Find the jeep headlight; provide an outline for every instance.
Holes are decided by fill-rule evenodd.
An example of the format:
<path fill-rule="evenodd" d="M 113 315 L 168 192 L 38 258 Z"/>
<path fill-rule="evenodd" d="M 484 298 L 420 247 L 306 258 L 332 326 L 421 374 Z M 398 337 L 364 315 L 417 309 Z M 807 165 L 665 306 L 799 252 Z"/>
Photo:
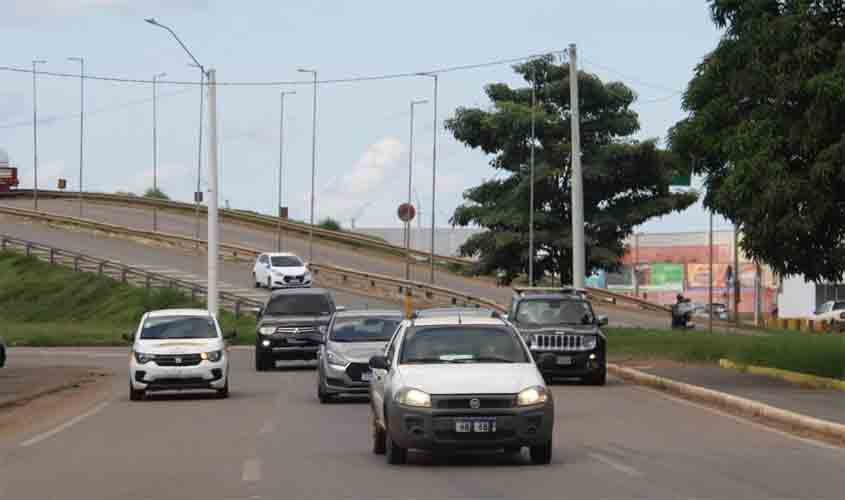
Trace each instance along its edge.
<path fill-rule="evenodd" d="M 326 350 L 326 359 L 329 364 L 336 366 L 345 367 L 349 362 L 344 357 L 337 353 L 332 351 Z"/>
<path fill-rule="evenodd" d="M 276 329 L 276 327 L 272 326 L 264 326 L 259 328 L 259 333 L 262 335 L 270 335 L 275 333 Z"/>
<path fill-rule="evenodd" d="M 205 352 L 200 354 L 201 360 L 206 360 L 212 362 L 219 362 L 222 357 L 222 351 L 218 350 L 219 351 Z"/>
<path fill-rule="evenodd" d="M 431 396 L 427 393 L 418 389 L 411 388 L 407 388 L 398 392 L 396 396 L 396 401 L 400 404 L 405 406 L 431 408 Z"/>
<path fill-rule="evenodd" d="M 532 406 L 546 403 L 548 400 L 548 392 L 544 387 L 540 386 L 526 388 L 517 395 L 517 406 Z"/>
<path fill-rule="evenodd" d="M 137 363 L 141 364 L 145 364 L 151 361 L 155 358 L 155 355 L 135 351 L 133 354 Z"/>
<path fill-rule="evenodd" d="M 598 340 L 597 336 L 593 335 L 587 335 L 582 338 L 582 345 L 585 350 L 591 350 L 596 348 Z"/>

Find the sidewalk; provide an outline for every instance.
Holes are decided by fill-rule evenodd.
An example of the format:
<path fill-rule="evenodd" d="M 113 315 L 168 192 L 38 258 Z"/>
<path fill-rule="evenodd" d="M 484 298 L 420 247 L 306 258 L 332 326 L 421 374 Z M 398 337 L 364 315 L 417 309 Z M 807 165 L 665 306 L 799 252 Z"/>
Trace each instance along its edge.
<path fill-rule="evenodd" d="M 753 400 L 786 410 L 845 425 L 845 391 L 813 389 L 806 388 L 772 377 L 743 373 L 733 370 L 707 365 L 692 365 L 664 362 L 654 363 L 626 363 L 625 366 L 651 374 Z"/>

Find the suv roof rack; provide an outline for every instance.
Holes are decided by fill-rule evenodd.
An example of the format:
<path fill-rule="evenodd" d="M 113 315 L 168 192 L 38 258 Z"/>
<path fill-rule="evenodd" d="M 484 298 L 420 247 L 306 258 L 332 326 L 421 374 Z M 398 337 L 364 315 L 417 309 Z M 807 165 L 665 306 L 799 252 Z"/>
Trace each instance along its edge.
<path fill-rule="evenodd" d="M 569 295 L 573 295 L 581 297 L 586 297 L 587 294 L 587 290 L 583 288 L 579 288 L 572 286 L 563 286 L 561 287 L 513 287 L 514 292 L 521 296 L 524 296 L 534 294 L 546 294 L 553 293 Z"/>

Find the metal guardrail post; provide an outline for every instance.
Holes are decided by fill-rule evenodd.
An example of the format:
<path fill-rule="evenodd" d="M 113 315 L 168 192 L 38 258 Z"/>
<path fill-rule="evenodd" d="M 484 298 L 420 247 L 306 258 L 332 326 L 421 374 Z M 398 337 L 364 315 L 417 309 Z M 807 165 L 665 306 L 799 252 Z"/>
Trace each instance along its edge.
<path fill-rule="evenodd" d="M 105 262 L 100 262 L 98 266 L 98 275 L 103 275 Z"/>
<path fill-rule="evenodd" d="M 2 248 L 2 251 L 5 252 L 7 248 L 7 244 L 8 242 L 7 238 L 3 237 L 2 240 L 2 241 L 0 244 Z"/>
<path fill-rule="evenodd" d="M 75 257 L 74 255 L 74 270 L 75 272 L 79 272 L 79 264 L 80 258 L 77 254 Z"/>
<path fill-rule="evenodd" d="M 127 267 L 123 266 L 121 270 L 121 281 L 124 283 L 128 282 L 127 281 Z"/>
<path fill-rule="evenodd" d="M 26 250 L 25 252 L 27 257 L 30 257 L 32 252 L 32 243 L 27 242 L 26 246 Z"/>
<path fill-rule="evenodd" d="M 191 303 L 196 302 L 197 287 L 191 287 Z"/>
<path fill-rule="evenodd" d="M 151 277 L 149 273 L 147 273 L 145 277 L 145 287 L 148 291 L 151 287 Z"/>
<path fill-rule="evenodd" d="M 49 249 L 49 260 L 50 264 L 55 264 L 55 251 L 51 246 Z"/>
<path fill-rule="evenodd" d="M 241 307 L 241 303 L 238 299 L 238 301 L 235 301 L 234 308 L 234 315 L 235 319 L 239 319 L 240 317 Z"/>

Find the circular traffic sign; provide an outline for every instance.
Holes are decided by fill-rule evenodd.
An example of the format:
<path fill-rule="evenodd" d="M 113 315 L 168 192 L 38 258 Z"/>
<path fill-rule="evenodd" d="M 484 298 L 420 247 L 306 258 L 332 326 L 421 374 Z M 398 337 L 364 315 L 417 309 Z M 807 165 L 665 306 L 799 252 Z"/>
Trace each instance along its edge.
<path fill-rule="evenodd" d="M 414 219 L 416 213 L 415 208 L 412 204 L 408 203 L 401 203 L 398 208 L 398 216 L 401 221 L 405 222 L 409 222 Z"/>

